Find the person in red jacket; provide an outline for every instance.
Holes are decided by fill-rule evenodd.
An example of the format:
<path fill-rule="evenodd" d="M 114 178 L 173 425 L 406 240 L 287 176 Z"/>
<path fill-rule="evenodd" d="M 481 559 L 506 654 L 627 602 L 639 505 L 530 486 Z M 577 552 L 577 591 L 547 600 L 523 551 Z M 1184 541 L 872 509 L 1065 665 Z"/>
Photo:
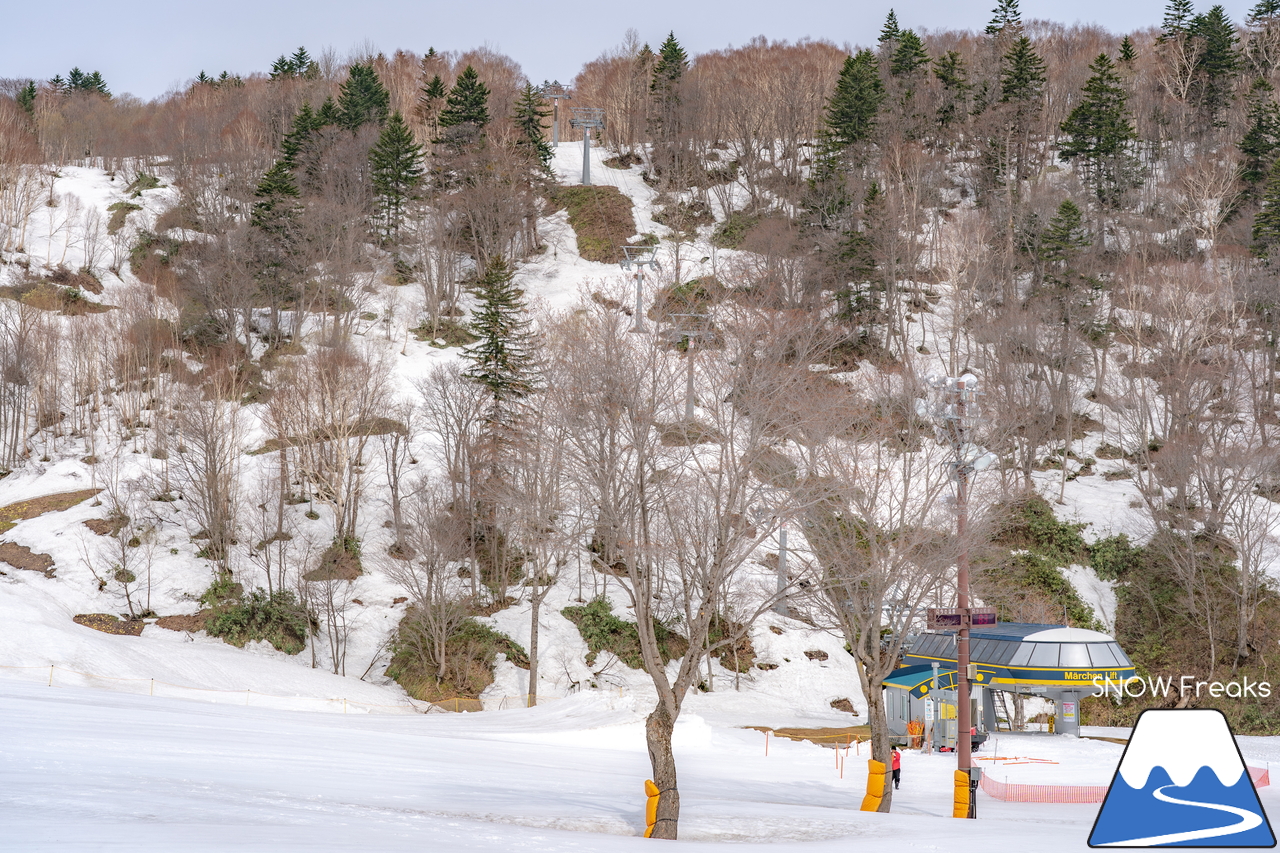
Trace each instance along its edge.
<path fill-rule="evenodd" d="M 896 745 L 892 752 L 892 779 L 895 791 L 899 788 L 900 780 L 900 773 L 901 755 Z"/>

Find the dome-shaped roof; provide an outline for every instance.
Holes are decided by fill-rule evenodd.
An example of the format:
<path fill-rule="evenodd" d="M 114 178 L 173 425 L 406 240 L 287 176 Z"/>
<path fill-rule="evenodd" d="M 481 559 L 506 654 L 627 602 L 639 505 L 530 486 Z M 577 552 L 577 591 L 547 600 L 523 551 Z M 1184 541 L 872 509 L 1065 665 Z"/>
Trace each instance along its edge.
<path fill-rule="evenodd" d="M 1027 642 L 1066 642 L 1070 643 L 1095 642 L 1115 642 L 1114 638 L 1103 633 L 1086 629 L 1067 627 L 1061 627 L 1040 631 L 1026 636 L 1022 639 Z"/>

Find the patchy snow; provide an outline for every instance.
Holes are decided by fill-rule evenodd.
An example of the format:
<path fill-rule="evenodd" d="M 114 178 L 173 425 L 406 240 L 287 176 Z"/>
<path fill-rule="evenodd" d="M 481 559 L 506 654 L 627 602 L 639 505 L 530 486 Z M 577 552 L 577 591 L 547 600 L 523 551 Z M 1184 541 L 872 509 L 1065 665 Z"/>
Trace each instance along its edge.
<path fill-rule="evenodd" d="M 1116 582 L 1101 579 L 1090 566 L 1073 565 L 1063 568 L 1063 574 L 1071 583 L 1077 594 L 1085 604 L 1091 608 L 1095 617 L 1104 627 L 1106 633 L 1114 635 L 1116 610 Z"/>

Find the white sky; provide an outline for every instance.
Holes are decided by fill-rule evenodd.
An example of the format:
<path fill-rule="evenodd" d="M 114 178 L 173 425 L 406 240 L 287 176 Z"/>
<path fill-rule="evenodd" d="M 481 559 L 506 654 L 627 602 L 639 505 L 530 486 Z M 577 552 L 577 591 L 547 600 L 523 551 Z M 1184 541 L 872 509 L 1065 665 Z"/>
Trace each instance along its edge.
<path fill-rule="evenodd" d="M 621 41 L 628 27 L 655 46 L 672 30 L 690 54 L 743 43 L 762 34 L 773 40 L 809 37 L 854 44 L 872 43 L 890 7 L 895 7 L 902 27 L 982 29 L 996 0 L 740 0 L 658 0 L 595 2 L 584 0 L 425 0 L 309 0 L 228 0 L 202 4 L 128 0 L 106 4 L 84 0 L 62 0 L 56 4 L 29 2 L 8 3 L 0 31 L 0 77 L 46 79 L 75 67 L 100 71 L 115 94 L 128 92 L 148 99 L 185 84 L 200 71 L 243 73 L 268 70 L 273 59 L 304 44 L 313 54 L 330 45 L 343 55 L 369 42 L 388 54 L 396 49 L 462 50 L 486 44 L 515 58 L 534 82 L 552 78 L 569 81 L 585 63 Z M 1160 24 L 1165 0 L 1081 0 L 1068 4 L 1046 0 L 1022 0 L 1022 17 L 1098 23 L 1118 33 Z M 1242 22 L 1253 0 L 1229 0 L 1223 4 L 1234 21 Z M 1209 0 L 1198 0 L 1197 10 L 1208 9 Z"/>

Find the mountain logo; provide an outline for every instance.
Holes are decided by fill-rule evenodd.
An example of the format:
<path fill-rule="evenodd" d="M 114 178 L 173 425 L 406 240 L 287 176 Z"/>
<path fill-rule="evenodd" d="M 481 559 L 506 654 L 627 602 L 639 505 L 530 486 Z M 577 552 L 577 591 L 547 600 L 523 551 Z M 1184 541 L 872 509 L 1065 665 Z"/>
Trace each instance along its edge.
<path fill-rule="evenodd" d="M 1140 715 L 1089 837 L 1089 847 L 1275 848 L 1276 839 L 1225 717 L 1215 709 L 1147 710 Z"/>

